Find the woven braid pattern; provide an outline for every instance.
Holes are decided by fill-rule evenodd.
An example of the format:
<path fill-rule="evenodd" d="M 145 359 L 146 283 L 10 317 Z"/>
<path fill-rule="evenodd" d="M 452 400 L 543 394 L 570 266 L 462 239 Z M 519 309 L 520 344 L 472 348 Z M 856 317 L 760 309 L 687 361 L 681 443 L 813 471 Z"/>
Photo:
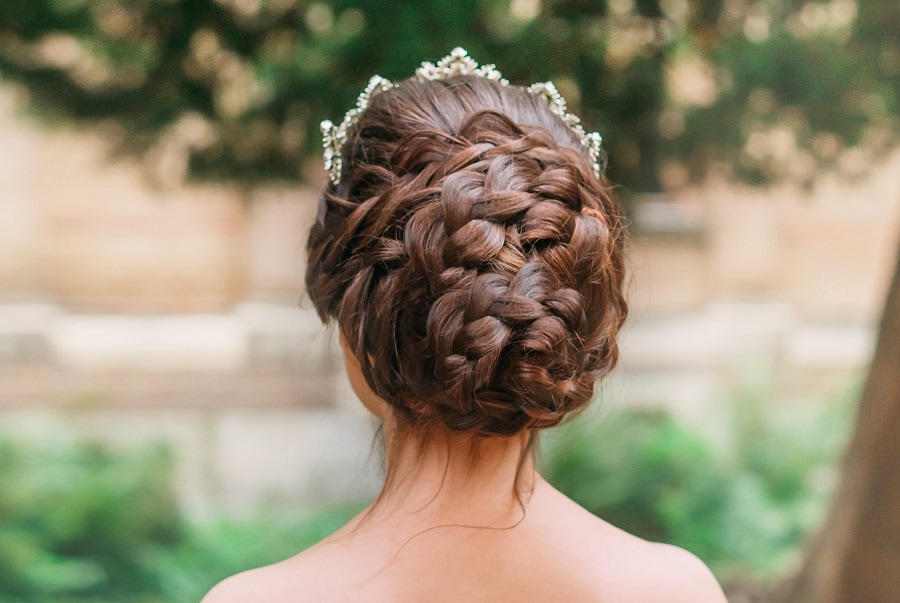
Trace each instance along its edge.
<path fill-rule="evenodd" d="M 356 161 L 349 181 L 327 188 L 309 242 L 308 288 L 322 319 L 335 318 L 361 364 L 369 386 L 412 424 L 489 435 L 505 435 L 552 426 L 590 401 L 595 381 L 613 367 L 617 359 L 616 334 L 627 312 L 622 293 L 622 225 L 609 189 L 593 175 L 589 160 L 574 147 L 558 143 L 546 128 L 519 125 L 500 112 L 485 110 L 469 113 L 454 134 L 420 127 L 386 144 L 374 162 Z M 361 132 L 356 149 L 374 146 Z"/>

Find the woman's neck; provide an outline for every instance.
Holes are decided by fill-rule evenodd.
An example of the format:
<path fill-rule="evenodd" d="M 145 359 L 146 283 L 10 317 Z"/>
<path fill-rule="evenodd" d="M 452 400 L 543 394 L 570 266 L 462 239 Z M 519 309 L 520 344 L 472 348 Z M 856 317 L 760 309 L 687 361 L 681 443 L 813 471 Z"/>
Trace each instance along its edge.
<path fill-rule="evenodd" d="M 377 516 L 379 521 L 410 523 L 421 526 L 429 524 L 449 524 L 503 527 L 515 524 L 523 516 L 524 506 L 531 494 L 538 478 L 535 473 L 531 452 L 531 434 L 525 433 L 510 437 L 482 437 L 444 432 L 421 434 L 385 425 L 387 477 L 383 492 L 370 509 L 373 517 Z"/>

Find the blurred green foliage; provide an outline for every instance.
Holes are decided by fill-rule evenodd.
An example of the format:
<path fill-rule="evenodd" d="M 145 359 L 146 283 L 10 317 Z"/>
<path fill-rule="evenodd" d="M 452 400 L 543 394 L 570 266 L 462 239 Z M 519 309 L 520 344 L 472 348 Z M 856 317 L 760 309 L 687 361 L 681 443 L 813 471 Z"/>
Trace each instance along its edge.
<path fill-rule="evenodd" d="M 668 0 L 474 0 L 417 2 L 354 0 L 5 0 L 0 5 L 0 74 L 29 90 L 31 108 L 53 118 L 97 124 L 124 150 L 142 155 L 151 175 L 167 182 L 189 176 L 254 181 L 266 178 L 298 178 L 303 159 L 319 152 L 318 120 L 342 116 L 373 72 L 394 79 L 408 78 L 421 60 L 436 60 L 460 44 L 479 61 L 496 63 L 510 80 L 521 84 L 552 78 L 589 126 L 604 134 L 612 179 L 638 192 L 672 187 L 702 176 L 712 163 L 751 183 L 790 179 L 806 183 L 821 167 L 835 167 L 851 174 L 859 172 L 896 141 L 900 63 L 900 3 L 880 0 L 749 0 L 740 2 Z"/>
<path fill-rule="evenodd" d="M 0 444 L 0 602 L 54 603 L 123 600 L 138 601 L 161 588 L 159 578 L 147 562 L 157 551 L 178 545 L 183 539 L 185 527 L 172 492 L 168 455 L 159 448 L 132 455 L 116 456 L 94 445 L 52 447 L 17 444 L 4 440 Z"/>
<path fill-rule="evenodd" d="M 750 388 L 733 404 L 726 435 L 721 442 L 659 410 L 619 412 L 608 416 L 584 416 L 548 436 L 544 444 L 544 475 L 551 483 L 594 514 L 627 531 L 647 539 L 675 544 L 691 551 L 707 562 L 721 580 L 769 581 L 783 574 L 796 560 L 804 540 L 821 521 L 837 475 L 837 460 L 852 427 L 850 392 L 831 403 L 775 408 L 767 399 L 770 388 Z"/>
<path fill-rule="evenodd" d="M 359 507 L 339 505 L 297 517 L 278 516 L 255 520 L 202 523 L 188 522 L 179 508 L 173 492 L 172 458 L 163 446 L 130 453 L 113 453 L 93 443 L 59 445 L 0 440 L 0 603 L 107 603 L 114 602 L 153 603 L 197 601 L 217 582 L 237 572 L 287 558 L 330 534 L 357 512 Z"/>
<path fill-rule="evenodd" d="M 796 1 L 786 2 L 755 2 L 742 19 L 735 15 L 719 17 L 719 34 L 713 43 L 696 37 L 684 40 L 674 55 L 705 62 L 715 86 L 715 97 L 693 104 L 670 99 L 670 107 L 683 121 L 681 133 L 665 138 L 666 156 L 692 159 L 689 164 L 698 176 L 713 162 L 728 162 L 727 170 L 742 180 L 757 184 L 788 180 L 808 185 L 822 168 L 836 170 L 850 176 L 861 175 L 897 142 L 900 100 L 900 3 L 886 3 L 875 0 L 837 0 L 818 2 Z"/>

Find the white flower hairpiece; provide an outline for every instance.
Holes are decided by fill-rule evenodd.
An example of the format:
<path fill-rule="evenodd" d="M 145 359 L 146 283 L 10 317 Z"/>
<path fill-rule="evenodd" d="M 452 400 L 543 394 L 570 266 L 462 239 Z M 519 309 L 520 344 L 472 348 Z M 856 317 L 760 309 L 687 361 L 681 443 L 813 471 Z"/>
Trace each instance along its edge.
<path fill-rule="evenodd" d="M 320 125 L 323 135 L 324 157 L 324 165 L 331 181 L 336 184 L 340 181 L 342 168 L 342 148 L 347 140 L 348 132 L 368 106 L 371 98 L 376 94 L 391 89 L 395 85 L 389 80 L 375 74 L 358 98 L 356 106 L 348 111 L 341 122 L 336 125 L 331 120 L 323 120 Z M 416 78 L 420 81 L 441 80 L 460 75 L 473 75 L 496 81 L 505 86 L 510 84 L 492 64 L 479 66 L 462 47 L 457 47 L 447 56 L 439 60 L 436 64 L 426 61 L 416 71 Z M 552 112 L 560 117 L 576 135 L 587 152 L 592 164 L 594 172 L 599 179 L 601 172 L 601 152 L 602 136 L 596 132 L 586 132 L 579 117 L 568 112 L 566 102 L 552 81 L 533 84 L 527 88 L 528 92 L 545 97 Z"/>

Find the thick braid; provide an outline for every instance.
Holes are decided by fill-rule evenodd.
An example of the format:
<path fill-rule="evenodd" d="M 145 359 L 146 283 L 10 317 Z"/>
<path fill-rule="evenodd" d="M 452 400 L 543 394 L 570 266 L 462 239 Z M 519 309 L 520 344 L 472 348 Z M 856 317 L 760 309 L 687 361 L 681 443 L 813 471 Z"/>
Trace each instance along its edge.
<path fill-rule="evenodd" d="M 359 360 L 369 386 L 411 423 L 490 435 L 511 435 L 524 429 L 550 427 L 591 400 L 594 382 L 613 367 L 617 358 L 616 333 L 627 312 L 622 293 L 622 225 L 608 188 L 596 178 L 585 155 L 568 141 L 560 143 L 548 127 L 520 125 L 498 111 L 464 107 L 458 128 L 425 127 L 420 123 L 393 139 L 377 129 L 378 105 L 373 102 L 371 123 L 363 121 L 348 164 L 356 167 L 338 186 L 327 189 L 319 218 L 310 238 L 307 284 L 322 318 L 335 316 Z M 390 105 L 392 90 L 377 97 L 395 117 L 399 107 Z M 381 137 L 374 154 L 369 135 Z"/>

